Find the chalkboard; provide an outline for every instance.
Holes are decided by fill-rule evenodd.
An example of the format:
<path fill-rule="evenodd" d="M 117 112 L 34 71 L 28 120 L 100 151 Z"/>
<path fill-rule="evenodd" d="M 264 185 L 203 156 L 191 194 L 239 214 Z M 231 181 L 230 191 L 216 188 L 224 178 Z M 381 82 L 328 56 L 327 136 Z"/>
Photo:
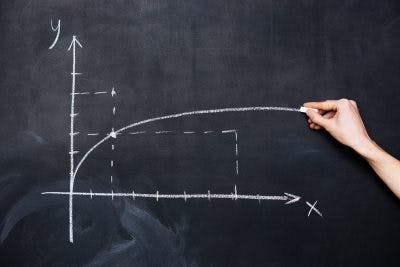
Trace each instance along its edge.
<path fill-rule="evenodd" d="M 389 192 L 365 162 L 351 150 L 340 145 L 325 133 L 309 130 L 305 115 L 297 110 L 305 101 L 346 98 L 356 100 L 371 136 L 393 155 L 400 157 L 400 113 L 398 109 L 400 98 L 400 3 L 395 0 L 351 0 L 345 1 L 297 0 L 212 0 L 152 0 L 142 1 L 68 0 L 14 1 L 0 2 L 0 120 L 0 266 L 398 266 L 398 245 L 400 238 L 400 208 L 398 200 Z"/>

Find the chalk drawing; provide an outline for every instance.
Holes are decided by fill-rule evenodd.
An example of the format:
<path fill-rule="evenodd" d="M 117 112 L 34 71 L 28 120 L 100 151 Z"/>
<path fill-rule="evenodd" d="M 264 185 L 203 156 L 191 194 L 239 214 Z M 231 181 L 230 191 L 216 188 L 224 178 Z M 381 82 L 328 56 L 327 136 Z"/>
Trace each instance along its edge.
<path fill-rule="evenodd" d="M 88 157 L 93 152 L 101 145 L 110 139 L 111 151 L 113 153 L 115 146 L 114 142 L 118 135 L 123 133 L 130 129 L 160 121 L 205 115 L 213 115 L 225 113 L 250 112 L 301 112 L 299 108 L 268 106 L 232 107 L 189 111 L 149 118 L 129 124 L 116 130 L 112 127 L 110 132 L 105 135 L 86 151 L 76 164 L 74 155 L 80 152 L 75 149 L 74 137 L 79 133 L 74 130 L 75 120 L 78 115 L 75 111 L 75 97 L 79 95 L 106 95 L 109 93 L 113 98 L 118 94 L 114 87 L 110 91 L 76 91 L 76 77 L 83 74 L 76 71 L 76 62 L 77 64 L 76 49 L 83 47 L 74 34 L 67 51 L 72 51 L 71 94 L 70 119 L 70 140 L 69 151 L 70 157 L 69 172 L 70 176 L 69 191 L 61 192 L 43 192 L 42 195 L 64 195 L 68 197 L 69 201 L 69 240 L 72 244 L 74 240 L 73 219 L 73 202 L 74 196 L 87 196 L 92 199 L 95 197 L 109 197 L 113 200 L 116 197 L 125 197 L 153 199 L 158 202 L 162 199 L 183 199 L 185 202 L 191 199 L 206 199 L 209 201 L 216 199 L 245 200 L 257 200 L 259 203 L 264 200 L 272 200 L 281 201 L 285 204 L 291 204 L 299 201 L 301 197 L 293 194 L 285 193 L 278 195 L 248 194 L 239 194 L 236 184 L 232 193 L 213 193 L 209 190 L 205 193 L 200 193 L 190 194 L 185 191 L 181 194 L 162 194 L 157 189 L 156 193 L 135 193 L 132 189 L 132 193 L 116 192 L 93 192 L 90 188 L 90 192 L 74 192 L 74 183 L 80 168 Z M 224 134 L 230 133 L 234 135 L 235 144 L 234 148 L 236 176 L 239 174 L 239 160 L 238 131 L 233 129 L 219 131 Z M 51 27 L 53 31 L 57 31 L 56 37 L 49 49 L 52 49 L 57 42 L 60 34 L 60 27 L 61 23 L 58 19 L 58 24 L 55 28 L 51 20 Z M 205 131 L 180 131 L 178 132 L 184 134 L 203 134 L 220 133 L 215 130 L 207 130 Z M 314 204 L 306 203 L 310 208 L 308 217 L 313 211 L 322 217 L 322 213 L 316 208 L 317 200 Z M 178 131 L 160 130 L 151 133 L 158 134 L 167 134 Z M 141 131 L 128 132 L 132 135 L 146 134 L 151 132 Z M 117 110 L 115 102 L 111 109 L 113 117 L 115 117 Z M 101 136 L 98 132 L 87 133 L 88 136 Z M 114 159 L 110 159 L 110 167 L 115 167 Z M 110 175 L 110 182 L 113 183 L 113 175 Z"/>
<path fill-rule="evenodd" d="M 235 144 L 234 148 L 235 154 L 235 172 L 238 177 L 239 173 L 239 159 L 238 154 L 239 156 L 238 143 L 238 131 L 236 129 L 233 129 L 229 130 L 224 130 L 220 132 L 224 134 L 231 133 L 235 134 L 234 135 Z"/>
<path fill-rule="evenodd" d="M 56 36 L 53 42 L 50 46 L 49 48 L 50 50 L 53 49 L 57 42 L 59 38 L 60 34 L 60 27 L 61 23 L 60 19 L 58 19 L 58 23 L 56 27 L 54 29 L 53 22 L 51 19 L 50 24 L 52 31 L 57 32 L 56 35 Z"/>
<path fill-rule="evenodd" d="M 70 192 L 74 191 L 73 190 L 74 176 L 75 176 L 74 171 L 74 155 L 76 151 L 74 149 L 74 119 L 78 114 L 75 113 L 75 99 L 76 77 L 77 73 L 76 72 L 76 46 L 82 48 L 82 46 L 75 35 L 73 35 L 72 40 L 68 49 L 69 52 L 72 47 L 72 70 L 71 77 L 72 75 L 71 83 L 72 81 L 71 90 L 71 95 L 70 118 Z M 72 211 L 73 205 L 73 197 L 71 194 L 69 197 L 69 205 L 70 209 L 69 218 L 70 226 L 69 224 L 70 237 L 70 242 L 73 242 L 73 228 L 72 224 L 73 220 L 73 215 Z"/>
<path fill-rule="evenodd" d="M 266 112 L 275 111 L 296 112 L 300 112 L 298 108 L 283 107 L 265 106 L 255 106 L 253 107 L 239 107 L 225 108 L 202 110 L 198 110 L 179 113 L 155 117 L 132 123 L 117 130 L 112 129 L 112 131 L 99 141 L 95 144 L 85 153 L 76 166 L 73 173 L 70 177 L 70 190 L 69 195 L 70 199 L 69 206 L 69 218 L 70 242 L 73 242 L 73 201 L 74 193 L 73 188 L 76 176 L 80 168 L 85 161 L 88 156 L 102 144 L 111 138 L 116 138 L 117 134 L 119 134 L 127 130 L 138 126 L 152 123 L 158 121 L 167 120 L 185 117 L 194 116 L 216 114 L 222 113 L 245 112 Z M 116 94 L 113 87 L 112 96 Z M 75 88 L 73 85 L 73 91 Z M 73 167 L 73 163 L 71 166 Z"/>
<path fill-rule="evenodd" d="M 113 114 L 113 124 L 115 124 L 116 106 L 116 105 L 113 93 L 112 93 L 114 90 L 114 86 L 111 91 L 111 95 L 113 99 L 112 116 Z M 114 159 L 113 159 L 115 147 L 114 143 L 112 141 L 111 146 L 111 157 L 110 164 L 111 168 L 114 167 Z M 110 179 L 110 183 L 113 183 L 113 177 L 111 174 Z M 114 127 L 112 127 L 111 133 L 114 133 Z M 117 134 L 114 134 L 113 138 L 115 139 Z"/>
<path fill-rule="evenodd" d="M 235 184 L 234 188 L 234 192 L 228 193 L 213 193 L 209 190 L 204 194 L 187 194 L 185 190 L 182 194 L 160 194 L 158 190 L 154 193 L 139 193 L 132 191 L 131 193 L 115 192 L 111 191 L 110 193 L 104 192 L 94 192 L 91 190 L 88 192 L 73 192 L 73 196 L 90 196 L 91 198 L 96 197 L 132 197 L 133 199 L 142 198 L 146 198 L 155 199 L 157 203 L 161 199 L 183 199 L 185 202 L 189 199 L 206 199 L 210 201 L 214 199 L 237 200 L 252 200 L 263 201 L 272 200 L 283 201 L 285 205 L 293 204 L 301 199 L 301 197 L 293 194 L 286 193 L 286 192 L 281 195 L 264 195 L 256 194 L 258 195 L 246 194 L 238 194 L 237 186 Z M 68 196 L 71 192 L 59 192 L 55 191 L 53 192 L 42 192 L 43 195 L 64 195 Z"/>
<path fill-rule="evenodd" d="M 107 92 L 105 91 L 98 91 L 93 93 L 94 95 L 107 94 Z"/>
<path fill-rule="evenodd" d="M 319 215 L 321 217 L 323 217 L 322 213 L 316 208 L 316 205 L 318 201 L 316 201 L 312 204 L 307 201 L 306 200 L 306 204 L 310 207 L 310 209 L 308 213 L 308 217 L 310 216 L 312 211 L 313 211 Z"/>

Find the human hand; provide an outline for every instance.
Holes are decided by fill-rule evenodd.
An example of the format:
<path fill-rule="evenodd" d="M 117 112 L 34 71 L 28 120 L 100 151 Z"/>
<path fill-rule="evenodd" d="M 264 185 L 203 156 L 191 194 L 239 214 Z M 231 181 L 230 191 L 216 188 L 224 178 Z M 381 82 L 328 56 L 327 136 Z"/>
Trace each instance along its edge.
<path fill-rule="evenodd" d="M 319 130 L 323 128 L 327 131 L 339 142 L 352 148 L 362 155 L 368 147 L 373 143 L 369 136 L 359 113 L 357 105 L 355 101 L 346 99 L 341 99 L 339 100 L 329 100 L 321 102 L 312 102 L 304 103 L 305 107 L 318 109 L 318 112 L 310 109 L 306 112 L 307 116 L 309 117 L 308 122 L 311 129 Z"/>

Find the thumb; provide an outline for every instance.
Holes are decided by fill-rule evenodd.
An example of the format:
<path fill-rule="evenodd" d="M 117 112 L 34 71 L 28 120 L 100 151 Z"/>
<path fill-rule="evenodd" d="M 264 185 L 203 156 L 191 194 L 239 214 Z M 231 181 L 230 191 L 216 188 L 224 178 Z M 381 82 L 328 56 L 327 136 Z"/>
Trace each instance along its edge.
<path fill-rule="evenodd" d="M 325 118 L 322 116 L 317 112 L 313 110 L 309 109 L 306 112 L 307 116 L 311 119 L 311 121 L 323 127 L 323 128 L 327 128 L 327 127 L 329 124 L 329 119 Z"/>

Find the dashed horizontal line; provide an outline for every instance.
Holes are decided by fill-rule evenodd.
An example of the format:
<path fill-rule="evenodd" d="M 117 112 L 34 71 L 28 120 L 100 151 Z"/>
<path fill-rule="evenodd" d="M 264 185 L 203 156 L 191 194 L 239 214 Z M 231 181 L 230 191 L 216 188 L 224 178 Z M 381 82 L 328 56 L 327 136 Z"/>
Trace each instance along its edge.
<path fill-rule="evenodd" d="M 147 131 L 143 131 L 129 132 L 130 135 L 150 134 L 167 134 L 171 133 L 180 134 L 178 133 L 185 134 L 203 134 L 220 133 L 224 134 L 229 133 L 235 133 L 235 139 L 237 142 L 237 130 L 231 130 L 215 131 L 211 130 L 207 131 L 182 131 L 164 130 L 160 130 L 151 132 Z M 87 135 L 92 136 L 97 136 L 101 134 L 99 133 L 87 133 Z M 116 135 L 120 135 L 123 133 L 116 133 Z"/>
<path fill-rule="evenodd" d="M 129 134 L 133 135 L 142 134 L 146 133 L 146 131 L 139 131 L 137 132 L 130 132 Z"/>
<path fill-rule="evenodd" d="M 91 93 L 89 92 L 74 92 L 76 93 L 71 93 L 72 96 L 72 94 L 75 95 L 88 95 Z"/>
<path fill-rule="evenodd" d="M 238 131 L 235 129 L 231 129 L 229 130 L 223 130 L 220 132 L 225 134 L 226 133 L 235 133 Z"/>
<path fill-rule="evenodd" d="M 110 92 L 104 91 L 99 91 L 93 92 L 86 91 L 82 92 L 79 92 L 71 93 L 71 95 L 100 95 L 107 94 Z"/>
<path fill-rule="evenodd" d="M 168 130 L 163 130 L 161 131 L 156 131 L 155 134 L 165 134 L 173 132 Z"/>

